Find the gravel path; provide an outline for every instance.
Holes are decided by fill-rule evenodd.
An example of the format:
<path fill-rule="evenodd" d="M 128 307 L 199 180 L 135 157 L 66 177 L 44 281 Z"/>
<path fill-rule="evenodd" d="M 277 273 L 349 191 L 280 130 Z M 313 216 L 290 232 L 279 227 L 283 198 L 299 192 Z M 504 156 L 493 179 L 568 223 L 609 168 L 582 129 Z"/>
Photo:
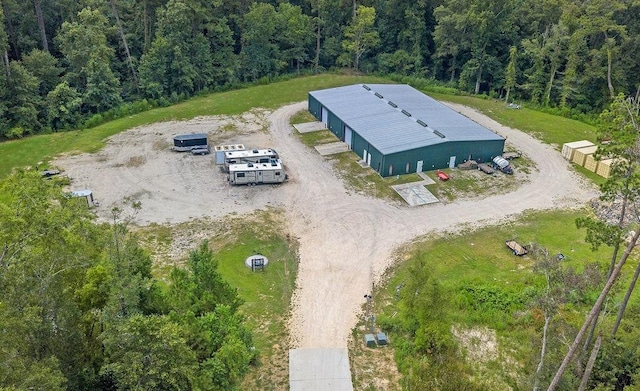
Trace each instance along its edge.
<path fill-rule="evenodd" d="M 486 127 L 506 137 L 507 141 L 534 161 L 538 170 L 529 175 L 530 181 L 511 193 L 490 195 L 476 201 L 467 200 L 410 208 L 349 192 L 334 174 L 331 163 L 293 137 L 289 119 L 295 113 L 306 108 L 306 101 L 282 107 L 273 113 L 257 110 L 235 117 L 221 116 L 197 118 L 190 121 L 161 123 L 132 129 L 112 137 L 103 150 L 96 154 L 85 154 L 60 158 L 55 164 L 71 178 L 73 190 L 91 188 L 100 205 L 96 210 L 101 220 L 109 220 L 112 207 L 121 206 L 124 199 L 140 200 L 143 206 L 134 220 L 137 224 L 165 223 L 172 224 L 203 217 L 217 218 L 231 214 L 240 215 L 269 206 L 282 207 L 286 212 L 289 232 L 300 241 L 300 266 L 290 322 L 293 347 L 346 347 L 350 332 L 357 322 L 358 312 L 373 284 L 391 264 L 394 251 L 419 236 L 429 233 L 457 232 L 464 227 L 500 222 L 529 209 L 569 208 L 579 206 L 597 195 L 596 190 L 579 179 L 558 152 L 523 133 L 503 126 L 468 108 L 457 105 L 450 106 Z M 291 181 L 281 186 L 231 187 L 210 157 L 170 152 L 171 138 L 178 133 L 208 133 L 211 140 L 225 144 L 243 143 L 248 147 L 275 148 L 283 158 Z"/>
<path fill-rule="evenodd" d="M 477 200 L 438 204 L 415 208 L 391 205 L 380 200 L 347 192 L 341 181 L 334 176 L 324 160 L 289 136 L 292 130 L 288 123 L 288 117 L 305 107 L 305 102 L 280 108 L 270 116 L 271 133 L 284 143 L 280 148 L 283 156 L 295 156 L 301 158 L 289 159 L 287 166 L 293 177 L 297 178 L 298 186 L 289 188 L 287 213 L 291 232 L 300 239 L 300 265 L 290 324 L 294 347 L 346 347 L 350 331 L 356 325 L 358 312 L 372 286 L 391 263 L 394 250 L 418 236 L 432 232 L 454 232 L 464 227 L 493 223 L 512 217 L 528 209 L 568 208 L 580 206 L 597 195 L 595 189 L 581 181 L 570 169 L 569 164 L 552 148 L 519 131 L 505 127 L 473 110 L 457 104 L 449 106 L 486 127 L 507 138 L 508 142 L 527 154 L 536 163 L 538 170 L 530 175 L 530 182 L 507 194 L 498 194 Z"/>

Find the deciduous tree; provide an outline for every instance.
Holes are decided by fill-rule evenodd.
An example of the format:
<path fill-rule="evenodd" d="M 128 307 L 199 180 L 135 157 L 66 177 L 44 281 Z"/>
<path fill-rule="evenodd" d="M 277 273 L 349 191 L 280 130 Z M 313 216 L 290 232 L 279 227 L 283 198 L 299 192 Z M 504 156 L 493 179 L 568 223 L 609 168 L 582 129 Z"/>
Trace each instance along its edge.
<path fill-rule="evenodd" d="M 346 53 L 342 61 L 344 65 L 352 65 L 355 70 L 359 70 L 361 58 L 364 54 L 373 49 L 379 44 L 380 40 L 378 32 L 374 28 L 376 16 L 376 11 L 374 7 L 358 6 L 353 19 L 350 24 L 346 27 L 344 35 L 346 39 L 342 41 L 342 46 Z"/>

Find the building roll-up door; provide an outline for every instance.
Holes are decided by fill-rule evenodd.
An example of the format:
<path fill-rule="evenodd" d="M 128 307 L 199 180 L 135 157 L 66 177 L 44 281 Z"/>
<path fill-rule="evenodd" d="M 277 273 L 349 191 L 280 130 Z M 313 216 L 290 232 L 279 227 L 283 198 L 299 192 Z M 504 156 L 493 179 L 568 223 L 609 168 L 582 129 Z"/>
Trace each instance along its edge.
<path fill-rule="evenodd" d="M 350 150 L 352 147 L 352 137 L 353 133 L 352 129 L 345 125 L 345 142 L 348 146 Z"/>

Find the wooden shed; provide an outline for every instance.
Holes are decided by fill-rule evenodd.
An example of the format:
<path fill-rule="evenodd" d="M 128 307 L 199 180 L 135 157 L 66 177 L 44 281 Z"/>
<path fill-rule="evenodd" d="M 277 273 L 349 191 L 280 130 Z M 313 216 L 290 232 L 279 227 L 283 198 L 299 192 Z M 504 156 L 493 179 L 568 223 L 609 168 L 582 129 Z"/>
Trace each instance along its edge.
<path fill-rule="evenodd" d="M 597 146 L 593 145 L 594 146 L 590 146 L 576 149 L 574 150 L 572 160 L 570 161 L 581 166 L 584 166 L 587 155 L 591 155 L 596 152 L 597 148 Z"/>
<path fill-rule="evenodd" d="M 569 161 L 572 161 L 574 152 L 577 149 L 596 145 L 588 140 L 580 140 L 582 141 L 577 141 L 564 144 L 562 148 L 562 156 Z"/>

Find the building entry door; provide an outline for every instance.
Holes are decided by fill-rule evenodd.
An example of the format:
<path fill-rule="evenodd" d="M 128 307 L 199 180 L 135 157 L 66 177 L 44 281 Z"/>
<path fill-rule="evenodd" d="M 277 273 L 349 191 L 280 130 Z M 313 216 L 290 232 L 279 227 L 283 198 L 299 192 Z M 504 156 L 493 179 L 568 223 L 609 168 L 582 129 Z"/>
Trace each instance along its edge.
<path fill-rule="evenodd" d="M 455 166 L 456 156 L 451 156 L 449 162 L 449 168 L 455 168 Z"/>
<path fill-rule="evenodd" d="M 417 162 L 416 174 L 417 173 L 419 173 L 423 171 L 423 161 L 421 160 Z"/>
<path fill-rule="evenodd" d="M 328 128 L 328 110 L 324 107 L 322 105 L 321 110 L 321 115 L 322 121 Z"/>

